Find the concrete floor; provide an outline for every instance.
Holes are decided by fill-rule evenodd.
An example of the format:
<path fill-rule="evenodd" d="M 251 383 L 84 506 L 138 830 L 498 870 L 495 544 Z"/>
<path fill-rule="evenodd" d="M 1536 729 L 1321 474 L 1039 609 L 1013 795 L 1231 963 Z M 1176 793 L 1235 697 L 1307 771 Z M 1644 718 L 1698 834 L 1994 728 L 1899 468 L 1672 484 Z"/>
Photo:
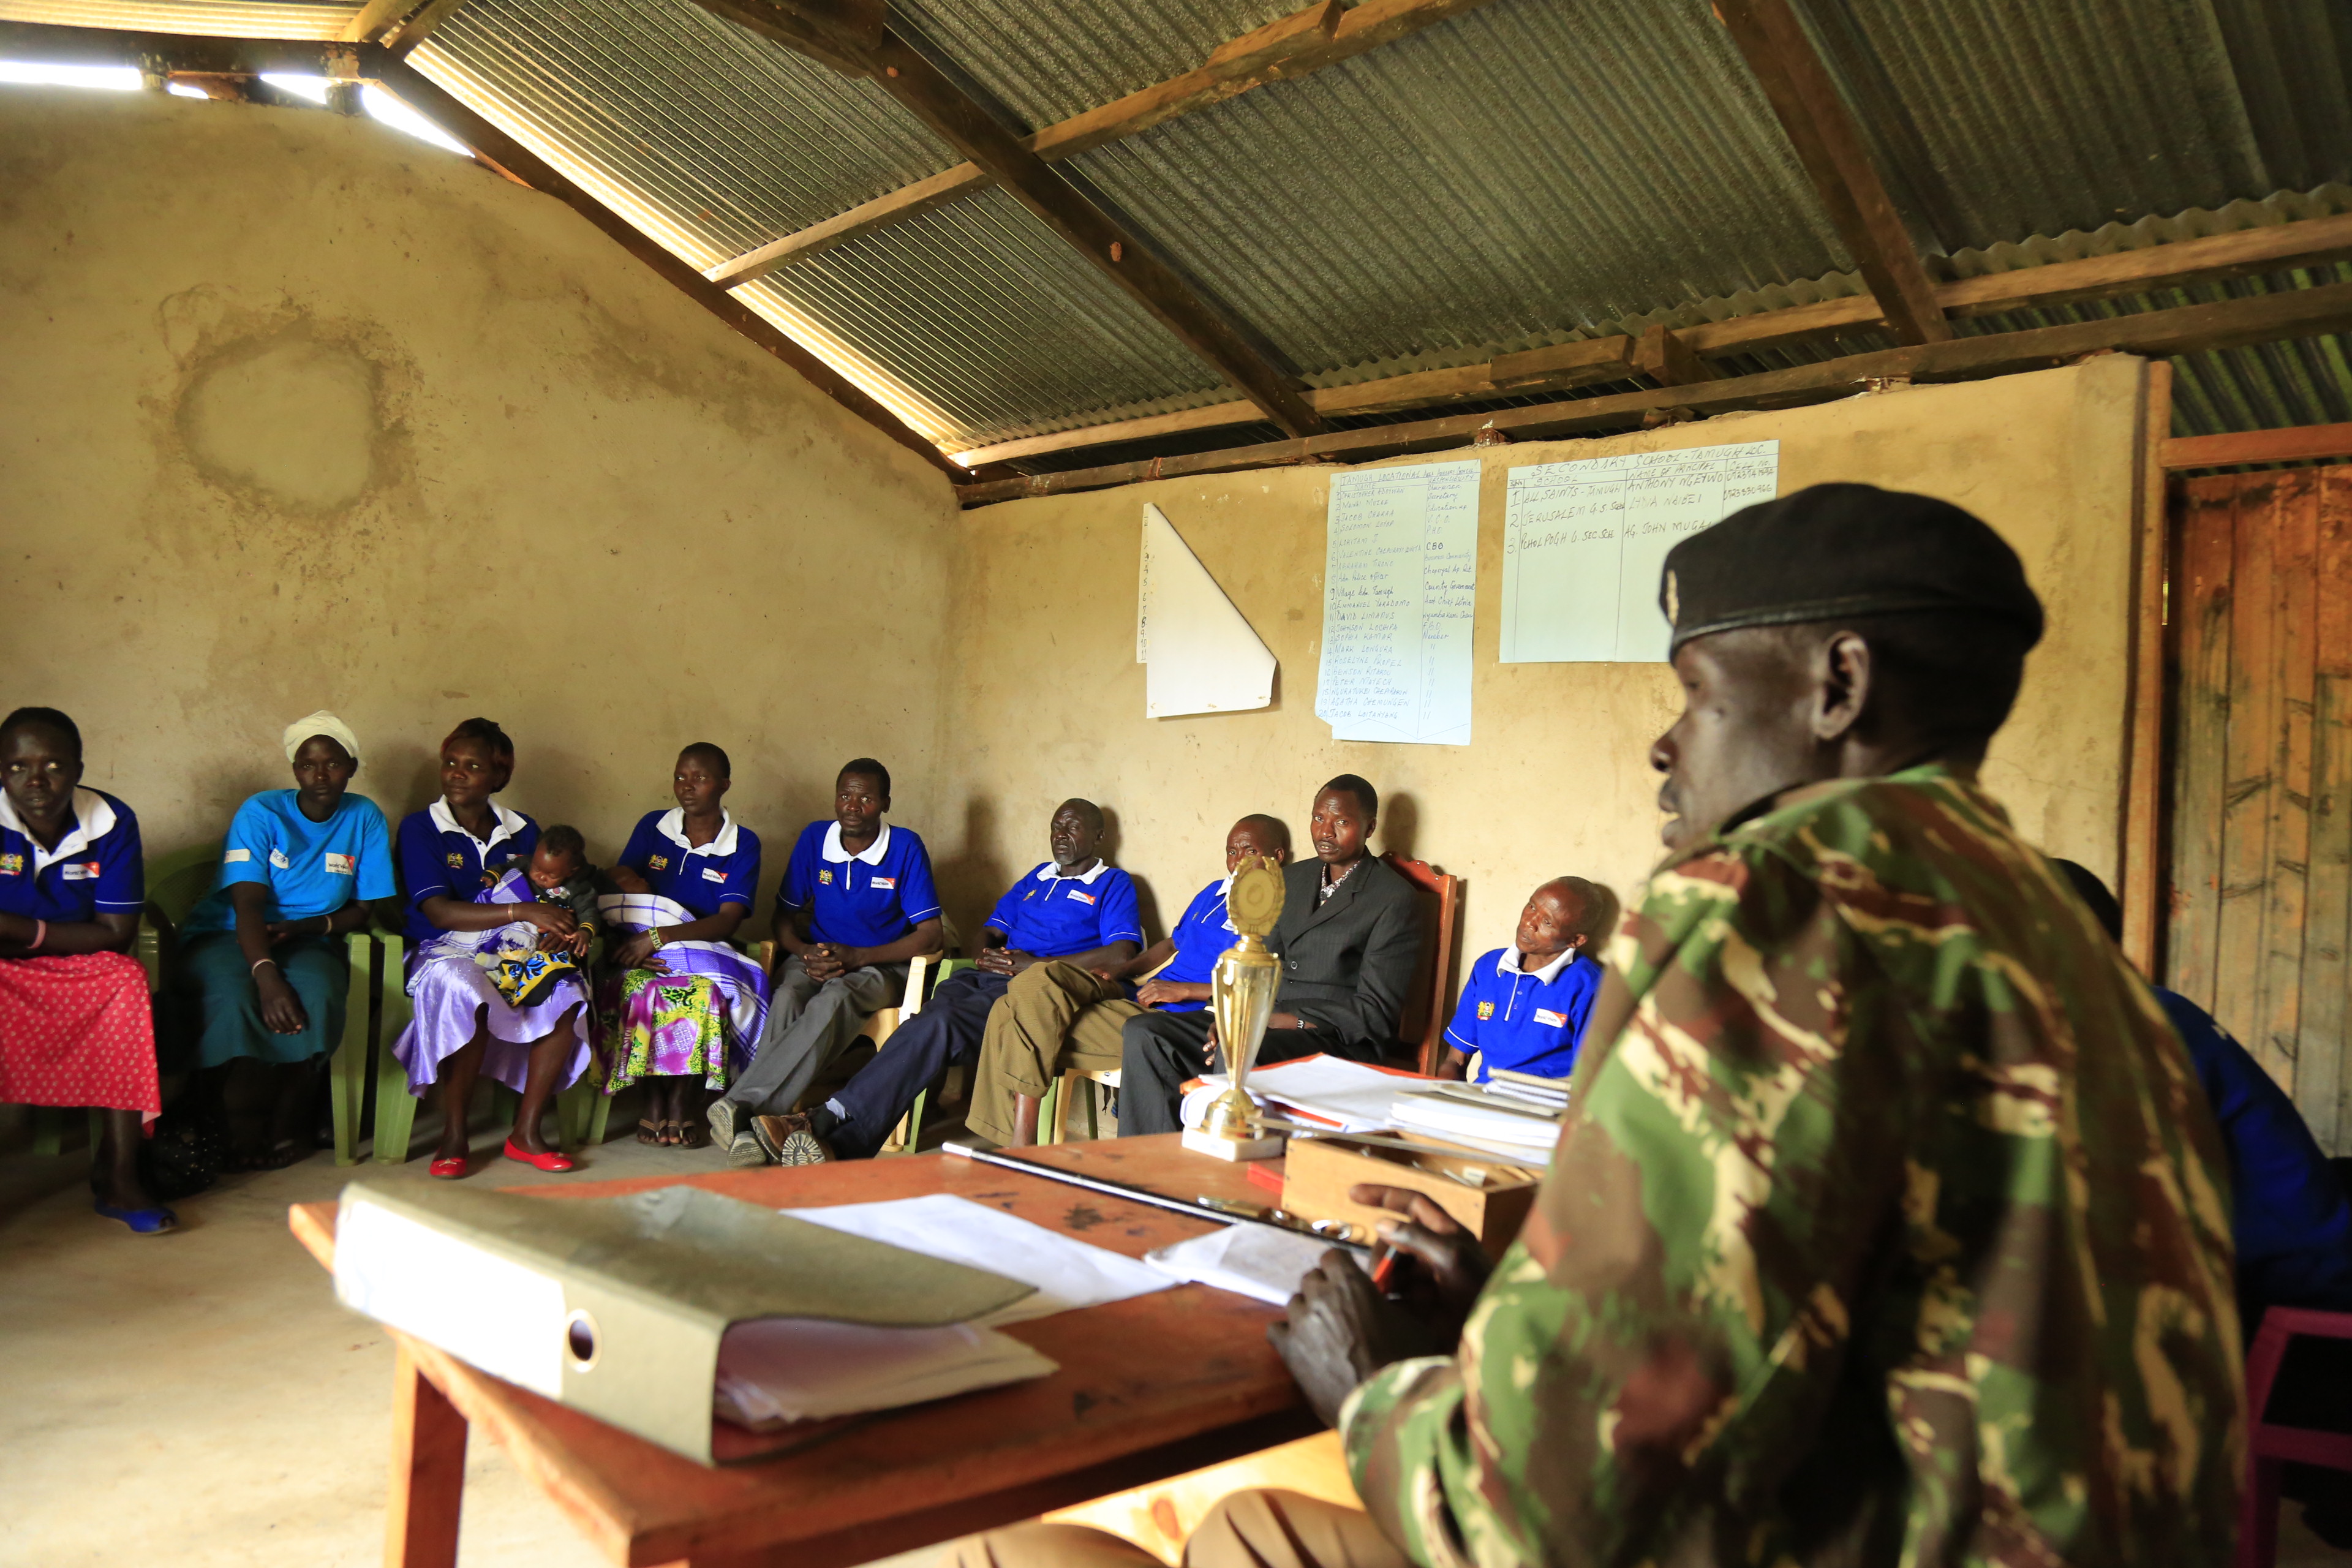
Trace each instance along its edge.
<path fill-rule="evenodd" d="M 128 1563 L 170 1563 L 174 1568 L 362 1568 L 381 1563 L 393 1352 L 380 1331 L 335 1305 L 326 1276 L 286 1230 L 288 1205 L 333 1197 L 352 1176 L 424 1182 L 426 1162 L 338 1169 L 326 1152 L 281 1172 L 226 1176 L 211 1191 L 178 1204 L 179 1231 L 144 1239 L 90 1214 L 82 1152 L 36 1158 L 18 1145 L 0 1158 L 0 1566 L 16 1568 L 97 1568 Z M 492 1444 L 471 1444 L 459 1562 L 467 1568 L 586 1568 L 603 1563 Z M 712 1168 L 717 1153 L 646 1149 L 624 1137 L 583 1157 L 601 1178 Z M 2347 1561 L 2305 1531 L 2291 1507 L 2281 1519 L 2284 1568 L 2335 1568 Z M 499 1161 L 473 1178 L 509 1185 L 563 1180 Z M 499 1135 L 485 1130 L 475 1142 L 478 1162 L 496 1155 Z M 892 1568 L 929 1568 L 929 1551 L 892 1560 Z"/>

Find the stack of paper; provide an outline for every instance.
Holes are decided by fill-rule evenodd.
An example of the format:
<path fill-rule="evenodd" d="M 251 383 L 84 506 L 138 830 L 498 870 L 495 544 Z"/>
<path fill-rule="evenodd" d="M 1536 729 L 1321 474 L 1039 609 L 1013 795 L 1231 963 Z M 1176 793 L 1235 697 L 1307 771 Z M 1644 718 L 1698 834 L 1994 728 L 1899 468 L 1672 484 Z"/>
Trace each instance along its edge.
<path fill-rule="evenodd" d="M 1484 1086 L 1494 1093 L 1511 1100 L 1522 1100 L 1556 1116 L 1565 1112 L 1569 1095 L 1569 1080 L 1562 1079 L 1548 1079 L 1505 1069 L 1496 1069 L 1490 1074 L 1490 1082 Z"/>
<path fill-rule="evenodd" d="M 771 1431 L 794 1422 L 886 1409 L 1047 1375 L 1057 1370 L 1056 1363 L 1020 1342 L 988 1329 L 960 1323 L 933 1328 L 890 1328 L 806 1319 L 767 1319 L 730 1326 L 721 1342 L 713 1399 L 716 1415 L 755 1431 Z"/>
<path fill-rule="evenodd" d="M 1271 1104 L 1347 1131 L 1370 1131 L 1388 1125 L 1391 1101 L 1400 1090 L 1421 1080 L 1336 1058 L 1319 1055 L 1262 1068 L 1248 1075 L 1244 1090 L 1260 1105 Z M 1187 1125 L 1195 1125 L 1207 1104 L 1231 1086 L 1230 1075 L 1212 1075 L 1202 1079 L 1203 1087 L 1186 1099 Z"/>
<path fill-rule="evenodd" d="M 1391 1124 L 1532 1164 L 1548 1165 L 1561 1129 L 1558 1113 L 1474 1086 L 1449 1082 L 1418 1085 L 1419 1091 L 1397 1096 Z"/>

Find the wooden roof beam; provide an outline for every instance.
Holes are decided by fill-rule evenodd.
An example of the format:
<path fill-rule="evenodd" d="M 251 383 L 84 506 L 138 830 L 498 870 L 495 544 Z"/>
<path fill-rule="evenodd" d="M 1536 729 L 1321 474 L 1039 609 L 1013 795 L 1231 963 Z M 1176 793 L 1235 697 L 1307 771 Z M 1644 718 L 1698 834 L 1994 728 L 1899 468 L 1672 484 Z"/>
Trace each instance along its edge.
<path fill-rule="evenodd" d="M 868 78 L 947 143 L 975 164 L 1244 394 L 1265 417 L 1294 437 L 1321 430 L 1323 423 L 1305 396 L 1306 390 L 1153 251 L 1049 166 L 1027 143 L 894 32 L 885 28 L 879 45 L 853 52 L 849 68 L 839 67 L 840 51 L 830 37 L 815 47 L 809 41 L 824 9 L 863 0 L 696 0 L 706 8 L 828 63 Z"/>
<path fill-rule="evenodd" d="M 1825 209 L 1898 341 L 1908 345 L 1948 341 L 1954 334 L 1936 300 L 1933 285 L 1861 136 L 1860 130 L 1788 0 L 1717 0 L 1716 9 L 1763 90 Z"/>
<path fill-rule="evenodd" d="M 1307 75 L 1484 5 L 1487 0 L 1370 0 L 1346 11 L 1334 0 L 1318 3 L 1223 45 L 1198 68 L 1039 131 L 1023 139 L 1030 150 L 1048 163 L 1060 162 L 1273 81 Z M 857 206 L 710 268 L 707 276 L 726 287 L 738 287 L 836 245 L 917 216 L 995 183 L 977 163 L 966 162 Z"/>
<path fill-rule="evenodd" d="M 2352 259 L 2352 213 L 2248 229 L 2096 257 L 2019 268 L 1939 285 L 1936 296 L 1948 317 L 1969 316 L 2105 298 Z M 1328 416 L 1397 410 L 1547 390 L 1643 374 L 1635 339 L 1611 337 L 1456 369 L 1416 374 L 1308 393 L 1318 411 Z M 1858 295 L 1674 329 L 1670 335 L 1698 357 L 1723 356 L 1790 345 L 1884 326 L 1874 299 Z M 1127 420 L 997 443 L 958 455 L 957 461 L 971 465 L 1255 421 L 1257 416 L 1250 404 L 1230 403 L 1176 414 Z M 1514 381 L 1506 367 L 1575 352 L 1592 354 L 1590 375 L 1530 382 Z"/>
<path fill-rule="evenodd" d="M 1851 396 L 1874 383 L 1974 379 L 2071 363 L 2096 353 L 2117 351 L 2162 357 L 2352 330 L 2352 283 L 2332 285 L 2021 331 L 1979 335 L 1853 355 L 1785 370 L 1679 386 L 1328 434 L 1226 450 L 963 485 L 958 489 L 965 506 L 1116 486 L 1141 480 L 1320 462 L 1360 462 L 1384 457 L 1472 445 L 1482 430 L 1496 430 L 1518 440 L 1551 438 L 1637 428 L 1645 415 L 1675 408 L 1704 416 L 1742 409 L 1798 406 Z"/>

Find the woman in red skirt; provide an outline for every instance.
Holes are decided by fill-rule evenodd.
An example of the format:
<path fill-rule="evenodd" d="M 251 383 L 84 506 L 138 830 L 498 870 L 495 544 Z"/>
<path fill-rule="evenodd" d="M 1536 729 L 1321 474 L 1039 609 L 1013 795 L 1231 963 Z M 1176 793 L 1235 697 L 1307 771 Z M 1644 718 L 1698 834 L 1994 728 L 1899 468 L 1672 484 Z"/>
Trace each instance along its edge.
<path fill-rule="evenodd" d="M 83 770 L 79 732 L 68 715 L 48 708 L 20 708 L 0 721 L 0 1103 L 108 1109 L 107 1129 L 99 1152 L 107 1189 L 97 1210 L 143 1235 L 170 1230 L 176 1217 L 144 1191 L 136 1167 L 143 1124 L 158 1116 L 161 1101 L 146 971 L 128 954 L 145 898 L 141 841 L 135 816 L 121 801 L 79 785 Z"/>

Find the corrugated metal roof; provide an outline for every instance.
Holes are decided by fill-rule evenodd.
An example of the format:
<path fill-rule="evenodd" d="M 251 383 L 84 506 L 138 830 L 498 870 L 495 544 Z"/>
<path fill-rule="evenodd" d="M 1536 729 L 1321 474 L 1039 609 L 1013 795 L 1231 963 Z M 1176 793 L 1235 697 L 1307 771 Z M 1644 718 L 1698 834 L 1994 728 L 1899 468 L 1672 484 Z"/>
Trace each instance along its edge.
<path fill-rule="evenodd" d="M 1331 386 L 1604 332 L 1738 314 L 1859 289 L 1843 248 L 1708 0 L 1495 0 L 1308 77 L 1273 83 L 1094 151 L 1064 167 L 1313 384 Z M 2352 5 L 2342 0 L 1798 0 L 1934 264 L 1953 275 L 2106 251 L 2283 216 L 2273 192 L 2352 184 Z M 468 0 L 415 58 L 542 150 L 697 266 L 750 250 L 951 165 L 957 157 L 875 85 L 850 80 L 680 0 Z M 990 190 L 804 259 L 744 292 L 952 447 L 1231 399 L 1217 375 L 1013 201 Z M 1192 68 L 1219 45 L 1295 8 L 1288 0 L 896 0 L 898 25 L 1021 130 L 1055 121 Z M 2185 431 L 2341 416 L 2351 384 L 2341 345 L 2326 342 L 2184 361 L 2178 397 Z M 162 0 L 0 0 L 0 13 L 58 22 L 171 10 Z M 1729 370 L 1772 368 L 1883 342 L 1864 333 L 1725 363 Z M 232 32 L 226 4 L 189 0 L 177 10 Z M 349 5 L 287 6 L 305 28 Z M 1182 438 L 1216 444 L 1247 437 L 1240 426 Z"/>
<path fill-rule="evenodd" d="M 750 286 L 787 299 L 875 363 L 889 367 L 908 386 L 956 424 L 964 447 L 1029 430 L 1038 420 L 1066 419 L 1121 402 L 1175 399 L 1171 407 L 1230 398 L 1219 375 L 1004 192 L 992 190 L 837 247 Z"/>
<path fill-rule="evenodd" d="M 194 36 L 315 39 L 337 39 L 363 6 L 342 0 L 0 0 L 0 20 Z"/>
<path fill-rule="evenodd" d="M 884 93 L 720 20 L 687 0 L 470 0 L 435 32 L 429 46 L 562 137 L 583 157 L 648 202 L 709 248 L 707 260 L 736 255 L 961 161 Z"/>

